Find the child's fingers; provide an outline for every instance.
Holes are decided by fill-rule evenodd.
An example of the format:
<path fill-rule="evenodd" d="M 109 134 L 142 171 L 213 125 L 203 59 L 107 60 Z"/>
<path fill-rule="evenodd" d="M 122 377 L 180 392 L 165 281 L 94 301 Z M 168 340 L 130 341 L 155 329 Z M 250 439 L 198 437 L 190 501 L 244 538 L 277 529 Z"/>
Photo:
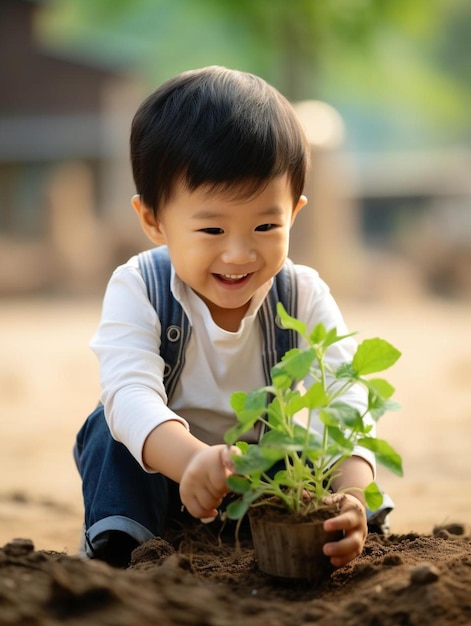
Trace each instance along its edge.
<path fill-rule="evenodd" d="M 221 448 L 221 460 L 222 464 L 226 469 L 231 474 L 235 472 L 235 468 L 233 460 L 233 456 L 241 454 L 240 450 L 235 446 L 225 446 Z"/>
<path fill-rule="evenodd" d="M 361 527 L 364 529 L 366 535 L 366 512 L 364 507 L 354 496 L 342 495 L 341 498 L 341 510 L 338 515 L 329 519 L 324 522 L 324 529 L 328 532 L 338 530 L 343 530 L 347 531 Z M 336 493 L 332 499 L 335 499 Z"/>
<path fill-rule="evenodd" d="M 343 530 L 347 531 L 355 528 L 361 525 L 361 518 L 356 511 L 351 510 L 343 513 L 335 517 L 326 520 L 323 525 L 325 532 L 330 532 L 339 530 Z"/>
<path fill-rule="evenodd" d="M 363 547 L 363 542 L 356 532 L 348 535 L 343 539 L 337 542 L 330 542 L 325 544 L 323 548 L 324 554 L 329 557 L 331 562 L 334 567 L 340 567 L 348 563 L 361 554 Z"/>
<path fill-rule="evenodd" d="M 212 518 L 217 517 L 218 513 L 217 509 L 212 506 L 207 506 L 197 498 L 194 496 L 190 496 L 189 498 L 185 498 L 185 500 L 183 503 L 188 512 L 194 517 L 198 519 L 208 518 Z"/>

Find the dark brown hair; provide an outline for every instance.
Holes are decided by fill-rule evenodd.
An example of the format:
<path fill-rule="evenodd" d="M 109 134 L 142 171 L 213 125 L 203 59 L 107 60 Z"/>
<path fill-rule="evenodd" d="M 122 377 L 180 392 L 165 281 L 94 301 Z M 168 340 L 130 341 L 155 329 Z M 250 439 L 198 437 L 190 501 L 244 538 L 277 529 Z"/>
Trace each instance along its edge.
<path fill-rule="evenodd" d="M 156 213 L 170 197 L 176 183 L 182 181 L 191 191 L 203 185 L 249 198 L 275 177 L 286 173 L 290 181 L 295 204 L 303 191 L 309 158 L 309 148 L 303 129 L 292 107 L 284 96 L 258 76 L 216 66 L 182 73 L 163 84 L 142 103 L 133 119 L 130 143 L 131 161 L 136 190 L 142 201 Z"/>

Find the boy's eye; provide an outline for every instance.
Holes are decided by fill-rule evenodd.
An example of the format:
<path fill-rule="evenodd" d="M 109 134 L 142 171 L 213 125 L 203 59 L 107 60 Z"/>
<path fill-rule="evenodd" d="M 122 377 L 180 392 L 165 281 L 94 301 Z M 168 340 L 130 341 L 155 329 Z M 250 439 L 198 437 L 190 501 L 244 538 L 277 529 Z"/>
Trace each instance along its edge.
<path fill-rule="evenodd" d="M 275 228 L 277 226 L 274 224 L 268 223 L 270 224 L 263 224 L 255 228 L 257 229 L 254 230 L 261 232 L 266 232 Z"/>
<path fill-rule="evenodd" d="M 212 235 L 216 235 L 223 234 L 223 229 L 219 228 L 204 228 L 199 230 L 201 232 Z"/>

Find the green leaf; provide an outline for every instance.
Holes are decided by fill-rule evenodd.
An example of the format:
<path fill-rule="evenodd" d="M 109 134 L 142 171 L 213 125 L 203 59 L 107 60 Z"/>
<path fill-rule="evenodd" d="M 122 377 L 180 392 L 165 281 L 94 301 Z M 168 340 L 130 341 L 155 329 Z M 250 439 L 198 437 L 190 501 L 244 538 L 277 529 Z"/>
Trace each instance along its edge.
<path fill-rule="evenodd" d="M 335 327 L 327 331 L 323 341 L 322 344 L 324 348 L 326 348 L 340 340 L 340 339 L 337 333 L 337 328 Z"/>
<path fill-rule="evenodd" d="M 319 419 L 325 426 L 330 427 L 338 427 L 340 420 L 338 414 L 334 411 L 329 410 L 331 409 L 324 409 L 319 412 Z"/>
<path fill-rule="evenodd" d="M 333 344 L 343 340 L 356 334 L 357 333 L 351 333 L 344 335 L 337 335 L 337 328 L 334 327 L 328 331 L 322 343 L 323 347 L 326 348 Z"/>
<path fill-rule="evenodd" d="M 394 394 L 395 388 L 387 381 L 381 378 L 374 378 L 364 382 L 367 386 L 370 393 L 374 393 L 384 399 L 388 399 Z"/>
<path fill-rule="evenodd" d="M 324 351 L 331 345 L 351 336 L 357 333 L 351 333 L 344 335 L 338 335 L 337 328 L 335 327 L 327 331 L 325 327 L 322 323 L 318 323 L 312 330 L 309 337 L 309 343 L 315 345 L 321 346 Z"/>
<path fill-rule="evenodd" d="M 308 432 L 304 426 L 296 424 L 293 428 L 292 433 L 285 433 L 273 430 L 267 431 L 260 441 L 260 446 L 267 448 L 272 448 L 280 451 L 280 453 L 288 453 L 301 451 L 304 449 L 308 450 L 313 449 L 319 449 L 321 446 L 321 437 L 318 432 L 312 431 Z"/>
<path fill-rule="evenodd" d="M 378 486 L 375 482 L 371 482 L 364 490 L 364 493 L 366 504 L 369 509 L 373 511 L 377 510 L 383 503 L 383 495 Z"/>
<path fill-rule="evenodd" d="M 277 371 L 281 371 L 288 375 L 293 379 L 299 381 L 305 378 L 309 372 L 314 358 L 315 358 L 315 352 L 313 348 L 306 348 L 304 349 L 296 348 L 287 352 L 283 357 L 280 363 L 276 365 L 273 369 Z"/>
<path fill-rule="evenodd" d="M 381 416 L 388 411 L 398 410 L 400 407 L 399 403 L 389 400 L 395 390 L 393 386 L 383 379 L 372 379 L 370 380 L 362 379 L 363 385 L 364 383 L 368 390 L 368 410 L 375 421 L 378 421 Z"/>
<path fill-rule="evenodd" d="M 242 518 L 247 512 L 249 508 L 250 503 L 243 500 L 237 500 L 239 501 L 232 502 L 228 505 L 226 509 L 226 513 L 229 519 L 236 520 Z"/>
<path fill-rule="evenodd" d="M 268 393 L 271 388 L 264 387 L 247 393 L 241 391 L 235 392 L 231 395 L 230 404 L 240 422 L 248 421 L 252 420 L 253 415 L 259 416 L 265 411 Z"/>
<path fill-rule="evenodd" d="M 242 392 L 236 392 L 231 395 L 231 407 L 235 410 L 238 423 L 225 433 L 224 440 L 226 444 L 231 445 L 235 443 L 243 434 L 252 429 L 257 421 L 266 411 L 266 406 L 268 389 L 265 387 L 248 393 Z"/>
<path fill-rule="evenodd" d="M 400 455 L 384 440 L 371 437 L 367 437 L 358 439 L 358 445 L 370 450 L 374 453 L 377 461 L 398 476 L 403 476 L 402 459 Z"/>
<path fill-rule="evenodd" d="M 356 380 L 358 377 L 356 372 L 352 364 L 353 363 L 342 363 L 337 369 L 335 373 L 336 379 L 343 379 Z"/>
<path fill-rule="evenodd" d="M 283 391 L 289 389 L 293 384 L 293 377 L 286 371 L 285 371 L 280 363 L 274 366 L 271 370 L 270 374 L 274 387 L 279 390 Z"/>
<path fill-rule="evenodd" d="M 233 410 L 236 414 L 243 411 L 245 406 L 245 401 L 247 394 L 246 392 L 238 391 L 231 394 L 230 400 L 230 405 Z"/>
<path fill-rule="evenodd" d="M 294 437 L 290 433 L 274 430 L 267 430 L 259 441 L 259 445 L 264 448 L 271 448 L 279 450 L 281 452 L 287 451 L 289 447 L 298 450 L 300 442 L 296 442 Z"/>
<path fill-rule="evenodd" d="M 256 411 L 260 414 L 264 412 L 266 407 L 267 401 L 267 390 L 264 386 L 263 388 L 252 391 L 247 394 L 245 401 L 244 410 L 249 412 Z"/>
<path fill-rule="evenodd" d="M 286 427 L 286 422 L 282 413 L 280 406 L 279 398 L 276 397 L 267 407 L 267 417 L 270 428 L 275 430 L 279 428 L 283 431 Z"/>
<path fill-rule="evenodd" d="M 307 400 L 305 394 L 301 394 L 301 392 L 297 389 L 290 393 L 286 392 L 286 399 L 285 397 L 286 405 L 286 413 L 288 416 L 292 416 L 307 407 Z"/>
<path fill-rule="evenodd" d="M 339 421 L 342 425 L 357 432 L 365 432 L 365 424 L 359 411 L 354 407 L 346 403 L 340 401 L 331 404 L 327 411 L 334 417 L 338 425 Z"/>
<path fill-rule="evenodd" d="M 238 475 L 232 475 L 227 478 L 226 482 L 231 491 L 238 493 L 243 494 L 247 492 L 251 489 L 251 483 L 246 477 Z"/>
<path fill-rule="evenodd" d="M 245 424 L 238 423 L 226 431 L 224 435 L 224 442 L 228 445 L 234 445 L 238 440 L 247 430 Z"/>
<path fill-rule="evenodd" d="M 258 420 L 258 414 L 256 413 L 252 415 L 250 420 L 245 419 L 246 416 L 244 416 L 244 421 L 237 423 L 231 428 L 227 430 L 224 436 L 224 442 L 228 445 L 234 445 L 245 433 L 254 428 L 255 424 Z"/>
<path fill-rule="evenodd" d="M 360 376 L 384 370 L 392 366 L 398 359 L 401 355 L 400 351 L 383 339 L 376 338 L 364 340 L 358 347 L 353 359 L 352 365 L 358 377 Z"/>
<path fill-rule="evenodd" d="M 284 469 L 277 472 L 274 477 L 274 482 L 279 486 L 283 488 L 297 489 L 299 485 L 299 481 L 293 476 L 293 472 Z"/>
<path fill-rule="evenodd" d="M 368 400 L 368 409 L 370 414 L 375 421 L 378 421 L 380 417 L 389 411 L 394 411 L 400 408 L 399 404 L 390 400 L 384 400 L 378 396 L 373 396 L 369 395 Z"/>
<path fill-rule="evenodd" d="M 283 328 L 293 330 L 303 336 L 306 336 L 306 324 L 295 318 L 289 315 L 284 307 L 281 302 L 277 302 L 277 313 L 280 321 Z"/>
<path fill-rule="evenodd" d="M 239 519 L 244 516 L 247 512 L 249 508 L 263 493 L 263 491 L 257 490 L 245 492 L 240 500 L 235 501 L 230 503 L 226 509 L 227 516 L 231 519 Z"/>
<path fill-rule="evenodd" d="M 321 344 L 325 338 L 327 334 L 326 328 L 321 322 L 314 326 L 309 335 L 309 343 L 316 345 Z"/>
<path fill-rule="evenodd" d="M 330 458 L 330 456 L 324 452 L 324 451 L 321 445 L 318 449 L 314 449 L 306 450 L 306 458 L 314 465 L 320 459 Z M 312 470 L 309 478 L 309 475 L 306 479 L 307 483 L 312 482 Z"/>
<path fill-rule="evenodd" d="M 329 438 L 335 442 L 339 448 L 339 453 L 349 452 L 349 453 L 353 451 L 353 443 L 347 439 L 341 429 L 339 428 L 328 426 L 328 434 Z"/>
<path fill-rule="evenodd" d="M 271 378 L 275 387 L 280 390 L 285 390 L 291 387 L 294 381 L 299 381 L 305 378 L 309 372 L 315 355 L 314 350 L 310 348 L 303 349 L 295 348 L 286 353 L 282 358 L 283 359 L 271 369 Z"/>
<path fill-rule="evenodd" d="M 328 401 L 328 399 L 324 389 L 322 383 L 313 383 L 307 390 L 304 395 L 305 402 L 306 402 L 305 406 L 310 409 L 315 409 L 320 408 L 326 405 Z"/>
<path fill-rule="evenodd" d="M 272 465 L 284 457 L 284 452 L 274 448 L 263 448 L 255 444 L 251 444 L 246 453 L 240 456 L 234 456 L 233 459 L 236 473 L 241 474 L 248 474 L 248 475 L 260 473 L 267 471 Z"/>
<path fill-rule="evenodd" d="M 321 383 L 313 383 L 303 394 L 298 390 L 294 390 L 291 394 L 286 396 L 286 413 L 291 416 L 306 408 L 311 410 L 320 408 L 324 406 L 328 403 L 328 399 Z"/>

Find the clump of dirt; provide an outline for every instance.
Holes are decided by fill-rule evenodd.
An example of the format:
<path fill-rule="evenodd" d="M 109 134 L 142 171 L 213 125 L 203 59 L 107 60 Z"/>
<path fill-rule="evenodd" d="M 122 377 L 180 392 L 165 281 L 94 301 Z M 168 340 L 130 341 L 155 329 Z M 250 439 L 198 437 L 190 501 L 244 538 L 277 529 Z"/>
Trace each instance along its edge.
<path fill-rule="evenodd" d="M 257 568 L 250 542 L 245 540 L 237 549 L 233 541 L 225 537 L 216 538 L 207 533 L 151 540 L 133 552 L 131 564 L 127 569 L 116 569 L 97 561 L 88 561 L 58 553 L 35 551 L 33 541 L 25 539 L 13 540 L 0 550 L 0 623 L 6 625 L 43 626 L 92 624 L 96 626 L 152 626 L 193 626 L 200 625 L 292 626 L 308 624 L 366 626 L 408 624 L 458 625 L 471 623 L 471 539 L 463 525 L 458 523 L 435 528 L 430 535 L 409 534 L 386 537 L 371 534 L 360 557 L 347 566 L 336 571 L 322 585 L 314 586 L 306 582 L 278 580 L 262 574 Z"/>

